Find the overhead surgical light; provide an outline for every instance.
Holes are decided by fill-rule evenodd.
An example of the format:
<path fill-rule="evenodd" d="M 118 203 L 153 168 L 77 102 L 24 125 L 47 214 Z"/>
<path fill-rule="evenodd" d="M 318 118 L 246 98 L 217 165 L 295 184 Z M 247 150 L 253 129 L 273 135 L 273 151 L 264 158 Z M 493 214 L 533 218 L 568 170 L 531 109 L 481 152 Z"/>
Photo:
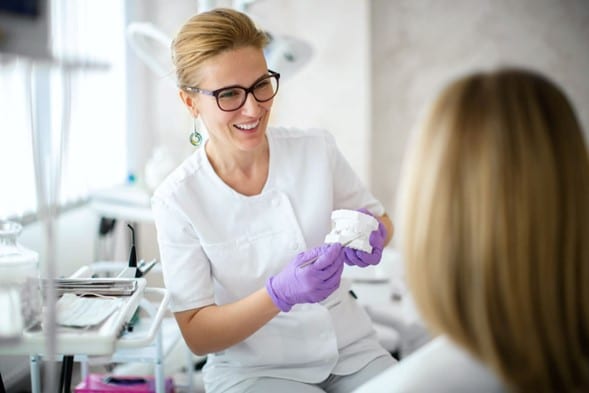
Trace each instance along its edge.
<path fill-rule="evenodd" d="M 266 31 L 270 41 L 264 52 L 269 68 L 281 73 L 281 76 L 287 78 L 297 72 L 309 61 L 312 56 L 312 48 L 304 41 L 293 37 L 281 35 L 274 36 L 274 35 Z"/>
<path fill-rule="evenodd" d="M 281 73 L 281 77 L 287 78 L 299 71 L 302 66 L 308 62 L 312 56 L 312 48 L 307 42 L 290 36 L 275 34 L 265 31 L 269 39 L 269 43 L 265 49 L 264 52 L 269 68 Z M 255 21 L 256 18 L 250 13 L 250 6 L 258 0 L 233 0 L 233 7 L 237 10 L 249 15 Z"/>
<path fill-rule="evenodd" d="M 136 55 L 144 62 L 147 67 L 159 77 L 170 77 L 170 79 L 175 86 L 173 75 L 173 65 L 171 59 L 170 50 L 172 39 L 158 29 L 152 24 L 147 22 L 133 22 L 128 25 L 126 30 L 127 38 L 130 46 Z"/>

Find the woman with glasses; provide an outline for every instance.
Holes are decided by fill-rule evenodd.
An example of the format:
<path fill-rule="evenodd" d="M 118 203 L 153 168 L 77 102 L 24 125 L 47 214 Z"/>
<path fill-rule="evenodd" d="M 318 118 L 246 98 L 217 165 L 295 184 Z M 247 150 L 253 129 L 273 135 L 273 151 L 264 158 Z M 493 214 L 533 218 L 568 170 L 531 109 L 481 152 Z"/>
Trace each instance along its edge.
<path fill-rule="evenodd" d="M 181 28 L 173 43 L 173 55 L 181 99 L 191 114 L 206 126 L 209 138 L 159 186 L 152 199 L 165 284 L 171 295 L 171 307 L 187 344 L 194 353 L 207 355 L 203 381 L 208 392 L 348 392 L 395 363 L 393 357 L 381 347 L 367 315 L 357 303 L 341 278 L 344 264 L 363 266 L 379 263 L 383 248 L 392 237 L 392 224 L 383 207 L 362 184 L 337 148 L 333 137 L 324 131 L 277 128 L 268 128 L 271 106 L 279 87 L 280 73 L 268 69 L 263 52 L 268 38 L 246 15 L 231 9 L 216 9 L 193 16 Z M 331 212 L 338 209 L 357 209 L 376 217 L 380 227 L 370 234 L 371 253 L 355 250 L 339 244 L 322 244 L 331 227 Z M 201 139 L 196 129 L 190 140 L 198 146 Z"/>

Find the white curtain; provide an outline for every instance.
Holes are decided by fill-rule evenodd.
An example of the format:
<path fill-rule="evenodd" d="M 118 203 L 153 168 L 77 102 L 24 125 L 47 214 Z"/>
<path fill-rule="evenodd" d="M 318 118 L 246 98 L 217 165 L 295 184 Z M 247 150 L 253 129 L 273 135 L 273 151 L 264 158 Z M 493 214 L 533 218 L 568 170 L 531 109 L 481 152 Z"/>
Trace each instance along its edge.
<path fill-rule="evenodd" d="M 33 166 L 29 108 L 28 99 L 27 79 L 30 72 L 30 64 L 26 61 L 19 59 L 8 59 L 3 57 L 0 66 L 0 202 L 0 219 L 13 215 L 19 215 L 35 209 L 36 203 L 34 170 Z"/>
<path fill-rule="evenodd" d="M 86 197 L 94 190 L 124 182 L 126 178 L 125 29 L 124 2 L 119 0 L 55 0 L 50 2 L 51 38 L 53 60 L 42 62 L 0 54 L 0 218 L 15 217 L 37 212 L 42 198 L 48 203 L 66 204 Z M 44 189 L 35 193 L 35 162 L 37 167 L 37 184 Z"/>

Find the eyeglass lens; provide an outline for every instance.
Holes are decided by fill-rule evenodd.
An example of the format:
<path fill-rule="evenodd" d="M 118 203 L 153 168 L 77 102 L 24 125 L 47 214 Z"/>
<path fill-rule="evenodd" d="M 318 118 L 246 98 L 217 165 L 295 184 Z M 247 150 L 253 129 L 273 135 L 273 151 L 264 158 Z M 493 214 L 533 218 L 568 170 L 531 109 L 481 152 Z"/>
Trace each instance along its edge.
<path fill-rule="evenodd" d="M 235 110 L 241 107 L 246 101 L 248 91 L 252 93 L 255 99 L 259 102 L 263 102 L 268 101 L 276 95 L 278 88 L 278 81 L 276 75 L 270 75 L 258 81 L 251 89 L 247 89 L 240 87 L 233 87 L 221 90 L 217 93 L 217 102 L 220 109 L 227 111 Z"/>

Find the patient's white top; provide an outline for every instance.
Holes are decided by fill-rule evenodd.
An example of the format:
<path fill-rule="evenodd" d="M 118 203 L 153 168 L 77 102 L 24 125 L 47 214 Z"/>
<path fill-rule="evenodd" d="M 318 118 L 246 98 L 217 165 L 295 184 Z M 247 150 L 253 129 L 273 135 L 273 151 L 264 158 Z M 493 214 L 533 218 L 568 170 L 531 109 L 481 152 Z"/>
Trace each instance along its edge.
<path fill-rule="evenodd" d="M 430 392 L 441 393 L 496 393 L 509 391 L 501 381 L 485 366 L 479 361 L 445 337 L 438 337 L 425 345 L 389 369 L 355 390 L 354 393 L 426 393 Z"/>
<path fill-rule="evenodd" d="M 325 131 L 272 128 L 267 131 L 270 156 L 268 179 L 261 193 L 255 196 L 245 196 L 232 189 L 219 178 L 208 161 L 204 149 L 199 149 L 168 177 L 155 192 L 152 201 L 165 285 L 171 296 L 171 310 L 177 312 L 213 304 L 221 305 L 234 302 L 264 287 L 267 278 L 281 270 L 298 253 L 321 244 L 330 228 L 332 210 L 366 208 L 378 216 L 384 214 L 384 208 L 364 186 L 336 147 L 333 137 Z M 203 374 L 207 391 L 220 391 L 244 379 L 259 376 L 280 377 L 314 383 L 324 380 L 330 373 L 343 375 L 357 371 L 369 361 L 387 353 L 379 344 L 368 316 L 348 293 L 345 283 L 321 304 L 295 305 L 290 312 L 279 314 L 246 340 L 221 352 L 209 355 Z"/>

